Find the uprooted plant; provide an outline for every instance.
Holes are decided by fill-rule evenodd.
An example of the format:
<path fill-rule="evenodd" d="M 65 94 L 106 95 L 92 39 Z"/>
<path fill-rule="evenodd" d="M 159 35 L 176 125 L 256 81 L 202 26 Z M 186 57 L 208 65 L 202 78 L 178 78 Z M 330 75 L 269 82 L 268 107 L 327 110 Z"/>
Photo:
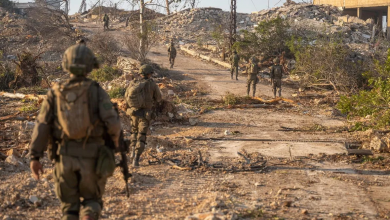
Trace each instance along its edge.
<path fill-rule="evenodd" d="M 367 60 L 359 59 L 351 59 L 350 54 L 354 52 L 340 42 L 337 38 L 331 39 L 318 39 L 315 41 L 304 40 L 300 38 L 295 38 L 293 36 L 288 44 L 290 51 L 294 54 L 296 61 L 295 68 L 292 73 L 298 75 L 300 78 L 300 86 L 303 88 L 318 85 L 328 85 L 337 91 L 352 92 L 357 91 L 362 85 L 364 81 L 362 75 L 367 67 Z"/>

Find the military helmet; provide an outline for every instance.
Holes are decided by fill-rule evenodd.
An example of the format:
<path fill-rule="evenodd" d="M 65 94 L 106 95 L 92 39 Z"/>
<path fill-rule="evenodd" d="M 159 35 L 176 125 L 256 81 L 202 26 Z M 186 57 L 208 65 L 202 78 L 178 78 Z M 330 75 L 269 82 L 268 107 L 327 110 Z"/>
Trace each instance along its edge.
<path fill-rule="evenodd" d="M 150 74 L 152 74 L 154 71 L 152 67 L 148 64 L 144 64 L 146 65 L 141 66 L 139 70 L 139 74 L 144 75 L 144 76 Z"/>
<path fill-rule="evenodd" d="M 276 64 L 279 64 L 280 63 L 280 59 L 278 58 L 276 58 L 272 61 Z"/>
<path fill-rule="evenodd" d="M 91 50 L 84 44 L 77 44 L 68 48 L 65 52 L 63 56 L 62 65 L 63 69 L 68 72 L 78 76 L 83 76 L 90 72 L 94 69 L 99 67 L 99 65 L 96 58 Z"/>

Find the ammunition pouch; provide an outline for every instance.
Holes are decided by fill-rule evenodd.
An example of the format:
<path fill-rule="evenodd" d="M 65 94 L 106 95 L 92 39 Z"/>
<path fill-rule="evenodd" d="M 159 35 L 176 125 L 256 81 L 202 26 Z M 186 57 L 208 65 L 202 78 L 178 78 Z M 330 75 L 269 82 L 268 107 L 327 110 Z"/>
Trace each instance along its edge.
<path fill-rule="evenodd" d="M 105 146 L 99 148 L 97 161 L 96 166 L 96 174 L 101 177 L 103 178 L 107 178 L 113 175 L 114 172 L 116 167 L 114 151 L 111 149 Z"/>

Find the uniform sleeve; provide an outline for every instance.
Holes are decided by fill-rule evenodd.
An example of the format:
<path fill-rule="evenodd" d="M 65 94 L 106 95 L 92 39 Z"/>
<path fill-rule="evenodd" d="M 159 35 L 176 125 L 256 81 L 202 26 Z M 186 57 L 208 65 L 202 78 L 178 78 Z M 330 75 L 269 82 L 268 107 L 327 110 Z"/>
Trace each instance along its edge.
<path fill-rule="evenodd" d="M 168 54 L 171 50 L 171 47 L 168 48 Z"/>
<path fill-rule="evenodd" d="M 274 77 L 274 66 L 272 66 L 270 72 L 270 78 L 273 79 Z"/>
<path fill-rule="evenodd" d="M 54 98 L 53 91 L 51 90 L 47 93 L 47 97 L 42 103 L 40 111 L 36 121 L 36 124 L 33 130 L 31 143 L 30 144 L 30 155 L 31 159 L 38 159 L 43 156 L 43 154 L 47 147 L 50 138 L 52 134 L 52 126 L 54 122 Z"/>
<path fill-rule="evenodd" d="M 99 88 L 99 114 L 100 118 L 105 125 L 107 130 L 107 132 L 111 137 L 117 148 L 118 146 L 120 133 L 121 129 L 121 125 L 119 116 L 113 106 L 111 102 L 111 100 L 107 93 L 100 87 Z"/>
<path fill-rule="evenodd" d="M 153 97 L 154 101 L 158 103 L 162 101 L 162 95 L 160 90 L 157 84 L 155 83 L 153 83 L 155 88 L 153 92 Z"/>

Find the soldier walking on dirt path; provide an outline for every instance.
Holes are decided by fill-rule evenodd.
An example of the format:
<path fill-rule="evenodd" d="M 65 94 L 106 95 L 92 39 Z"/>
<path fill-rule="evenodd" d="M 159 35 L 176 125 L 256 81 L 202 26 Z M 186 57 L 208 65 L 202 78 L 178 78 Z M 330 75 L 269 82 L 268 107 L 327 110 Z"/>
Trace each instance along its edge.
<path fill-rule="evenodd" d="M 139 167 L 139 159 L 145 148 L 146 142 L 146 138 L 152 117 L 152 109 L 154 104 L 158 104 L 162 101 L 162 97 L 161 92 L 157 84 L 151 78 L 153 72 L 153 68 L 149 65 L 144 65 L 139 69 L 139 73 L 144 77 L 140 80 L 136 80 L 132 81 L 126 91 L 125 96 L 126 101 L 128 106 L 127 113 L 131 118 L 131 144 L 133 163 L 133 167 Z"/>
<path fill-rule="evenodd" d="M 257 76 L 259 72 L 258 63 L 258 61 L 256 57 L 254 56 L 252 56 L 249 61 L 248 68 L 247 69 L 248 74 L 247 85 L 247 96 L 249 96 L 250 91 L 250 87 L 252 84 L 253 97 L 255 97 L 256 89 L 256 85 L 259 81 L 258 76 Z"/>
<path fill-rule="evenodd" d="M 104 193 L 107 178 L 113 174 L 115 167 L 114 150 L 118 150 L 121 126 L 119 117 L 113 106 L 107 93 L 100 87 L 98 83 L 85 77 L 93 68 L 98 68 L 98 64 L 92 51 L 83 44 L 76 44 L 65 51 L 62 64 L 63 69 L 70 73 L 70 79 L 65 82 L 54 85 L 47 93 L 47 98 L 43 101 L 32 136 L 30 147 L 30 153 L 31 157 L 30 168 L 35 179 L 39 179 L 42 172 L 42 165 L 38 160 L 44 156 L 44 151 L 48 145 L 48 156 L 54 163 L 54 170 L 55 192 L 60 201 L 63 216 L 61 220 L 95 220 L 99 219 L 103 204 L 102 197 Z M 116 149 L 111 149 L 105 146 L 103 135 L 107 135 L 114 143 Z"/>
<path fill-rule="evenodd" d="M 279 97 L 281 97 L 281 93 L 282 87 L 281 89 L 282 83 L 283 68 L 280 64 L 280 59 L 278 58 L 276 58 L 273 60 L 274 64 L 271 68 L 270 75 L 272 85 L 272 89 L 274 96 L 274 98 L 276 98 L 276 94 L 278 90 L 278 93 Z"/>
<path fill-rule="evenodd" d="M 104 26 L 104 30 L 108 29 L 107 30 L 110 28 L 109 27 L 109 17 L 106 13 L 103 18 Z"/>
<path fill-rule="evenodd" d="M 231 57 L 230 56 L 231 68 L 231 79 L 233 79 L 234 70 L 236 73 L 236 80 L 238 80 L 238 66 L 240 58 L 239 55 L 238 55 L 236 50 L 234 50 L 234 51 Z"/>
<path fill-rule="evenodd" d="M 177 53 L 173 42 L 171 42 L 170 47 L 168 49 L 168 53 L 170 65 L 170 68 L 173 68 L 175 60 L 176 55 Z"/>

